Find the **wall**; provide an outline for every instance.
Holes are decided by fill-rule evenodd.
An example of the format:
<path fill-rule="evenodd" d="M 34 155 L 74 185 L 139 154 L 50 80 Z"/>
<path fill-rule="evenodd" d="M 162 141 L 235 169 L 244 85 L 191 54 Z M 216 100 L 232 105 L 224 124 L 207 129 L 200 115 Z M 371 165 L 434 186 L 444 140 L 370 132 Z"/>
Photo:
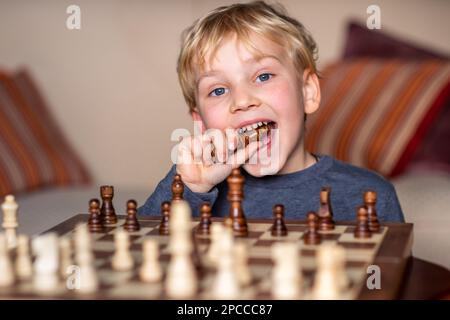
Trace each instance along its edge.
<path fill-rule="evenodd" d="M 37 79 L 55 115 L 68 137 L 92 171 L 97 183 L 109 183 L 117 186 L 153 188 L 170 166 L 170 151 L 174 143 L 169 140 L 173 129 L 183 127 L 192 129 L 186 107 L 179 88 L 175 68 L 181 31 L 196 18 L 217 6 L 234 2 L 210 0 L 148 1 L 105 1 L 3 0 L 0 4 L 0 67 L 11 69 L 21 66 L 29 67 Z M 450 43 L 448 39 L 450 1 L 376 1 L 381 8 L 382 27 L 398 35 L 444 52 L 450 52 Z M 373 1 L 305 1 L 279 1 L 309 28 L 319 45 L 320 66 L 338 58 L 341 53 L 346 22 L 351 17 L 365 21 L 367 7 Z M 66 9 L 71 3 L 81 6 L 82 30 L 70 31 L 65 27 Z"/>

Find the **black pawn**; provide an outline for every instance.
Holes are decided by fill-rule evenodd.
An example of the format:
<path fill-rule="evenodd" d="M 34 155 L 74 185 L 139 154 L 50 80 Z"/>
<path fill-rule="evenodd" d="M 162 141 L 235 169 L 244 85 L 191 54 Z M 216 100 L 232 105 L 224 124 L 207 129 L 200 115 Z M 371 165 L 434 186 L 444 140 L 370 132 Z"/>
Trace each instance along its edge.
<path fill-rule="evenodd" d="M 172 201 L 176 201 L 181 200 L 183 199 L 184 187 L 184 185 L 181 178 L 181 175 L 177 174 L 176 174 L 173 179 L 172 186 L 171 185 L 172 197 Z"/>
<path fill-rule="evenodd" d="M 368 223 L 369 229 L 373 232 L 379 232 L 380 230 L 380 224 L 377 216 L 376 207 L 377 195 L 375 191 L 366 191 L 364 195 L 364 202 L 367 209 L 368 217 Z"/>
<path fill-rule="evenodd" d="M 286 236 L 288 232 L 287 228 L 284 222 L 284 206 L 280 204 L 278 204 L 273 207 L 273 211 L 274 221 L 271 231 L 271 235 L 274 236 Z"/>
<path fill-rule="evenodd" d="M 200 222 L 197 229 L 197 233 L 199 234 L 206 235 L 210 234 L 211 216 L 212 215 L 211 211 L 211 207 L 209 203 L 210 202 L 206 202 L 204 203 L 203 203 L 200 209 Z"/>
<path fill-rule="evenodd" d="M 318 229 L 319 219 L 316 213 L 311 211 L 312 212 L 308 212 L 307 217 L 308 229 L 304 236 L 304 244 L 311 245 L 316 245 L 321 243 L 321 236 L 318 232 Z"/>
<path fill-rule="evenodd" d="M 140 226 L 139 222 L 137 218 L 137 202 L 134 200 L 128 200 L 127 203 L 127 213 L 126 220 L 123 227 L 127 231 L 132 232 L 140 230 Z"/>
<path fill-rule="evenodd" d="M 365 206 L 359 206 L 357 210 L 357 224 L 354 233 L 355 238 L 370 238 L 372 234 L 372 233 L 369 228 L 368 221 L 368 214 L 367 210 Z"/>
<path fill-rule="evenodd" d="M 91 199 L 89 202 L 89 214 L 90 214 L 88 222 L 88 227 L 90 232 L 102 232 L 104 231 L 104 227 L 102 221 L 100 213 L 100 201 L 97 199 Z"/>
<path fill-rule="evenodd" d="M 162 218 L 161 223 L 159 227 L 159 234 L 162 235 L 169 235 L 169 228 L 170 208 L 170 202 L 166 201 L 161 204 L 161 212 Z"/>

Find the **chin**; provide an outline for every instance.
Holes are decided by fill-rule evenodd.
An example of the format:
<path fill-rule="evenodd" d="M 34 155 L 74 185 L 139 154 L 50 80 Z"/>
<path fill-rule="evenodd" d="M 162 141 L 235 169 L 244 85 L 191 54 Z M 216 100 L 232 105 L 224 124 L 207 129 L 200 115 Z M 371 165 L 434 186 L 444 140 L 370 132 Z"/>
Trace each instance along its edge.
<path fill-rule="evenodd" d="M 247 164 L 242 166 L 245 171 L 249 174 L 255 177 L 261 177 L 269 175 L 275 175 L 279 173 L 282 168 L 284 163 L 270 163 L 269 165 L 263 164 Z"/>

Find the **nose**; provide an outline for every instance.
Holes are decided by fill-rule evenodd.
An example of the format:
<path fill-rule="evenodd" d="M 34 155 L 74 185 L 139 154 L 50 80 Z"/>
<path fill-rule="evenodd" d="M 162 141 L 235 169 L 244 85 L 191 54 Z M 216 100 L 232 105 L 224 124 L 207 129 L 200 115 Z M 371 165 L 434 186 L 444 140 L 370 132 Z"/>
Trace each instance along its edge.
<path fill-rule="evenodd" d="M 260 102 L 249 89 L 243 86 L 241 86 L 241 87 L 234 90 L 233 99 L 230 109 L 231 113 L 234 113 L 238 111 L 244 111 L 254 107 L 258 107 L 260 104 Z"/>

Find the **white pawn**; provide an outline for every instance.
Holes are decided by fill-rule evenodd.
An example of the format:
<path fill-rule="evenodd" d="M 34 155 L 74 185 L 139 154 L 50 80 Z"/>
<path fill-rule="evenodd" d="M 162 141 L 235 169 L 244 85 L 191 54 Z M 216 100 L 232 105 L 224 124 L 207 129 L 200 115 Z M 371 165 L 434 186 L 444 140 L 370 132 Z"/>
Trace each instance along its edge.
<path fill-rule="evenodd" d="M 7 242 L 7 247 L 10 249 L 15 247 L 17 239 L 16 238 L 16 228 L 18 227 L 17 214 L 18 210 L 18 206 L 13 195 L 7 195 L 2 205 L 3 217 L 3 222 L 2 226 L 5 231 Z"/>
<path fill-rule="evenodd" d="M 51 291 L 57 289 L 59 277 L 58 276 L 58 267 L 59 263 L 58 254 L 58 238 L 56 233 L 48 233 L 35 238 L 32 242 L 33 251 L 36 256 L 36 260 L 34 264 L 34 278 L 33 283 L 36 290 L 44 292 Z"/>
<path fill-rule="evenodd" d="M 93 263 L 92 258 L 92 254 L 86 251 L 82 251 L 77 254 L 76 259 L 77 263 L 79 267 L 79 283 L 78 292 L 84 294 L 88 294 L 97 291 L 99 284 L 98 278 Z"/>
<path fill-rule="evenodd" d="M 60 261 L 60 268 L 59 272 L 62 279 L 66 278 L 68 274 L 68 271 L 73 264 L 72 261 L 72 253 L 71 242 L 69 238 L 65 237 L 64 237 L 59 240 Z"/>
<path fill-rule="evenodd" d="M 8 287 L 14 284 L 14 272 L 12 264 L 7 247 L 6 237 L 4 233 L 0 233 L 0 287 Z"/>
<path fill-rule="evenodd" d="M 19 235 L 17 239 L 17 246 L 16 269 L 16 273 L 19 280 L 23 281 L 27 280 L 31 278 L 33 274 L 32 262 L 30 254 L 29 245 L 29 240 L 28 236 L 24 235 Z"/>
<path fill-rule="evenodd" d="M 248 248 L 245 242 L 239 242 L 235 244 L 234 252 L 236 264 L 236 268 L 237 272 L 236 272 L 239 282 L 241 286 L 247 286 L 252 282 L 252 277 L 250 269 L 248 265 Z"/>
<path fill-rule="evenodd" d="M 77 293 L 84 294 L 94 293 L 98 288 L 99 282 L 94 265 L 94 256 L 92 252 L 91 241 L 91 237 L 86 224 L 79 224 L 75 231 L 75 260 L 78 268 L 74 269 L 75 283 L 70 285 L 77 289 Z M 67 282 L 68 286 L 72 276 L 69 276 Z M 67 271 L 72 271 L 70 267 Z"/>
<path fill-rule="evenodd" d="M 213 294 L 216 299 L 234 299 L 238 297 L 240 288 L 239 287 L 238 277 L 237 276 L 234 267 L 234 255 L 233 244 L 234 244 L 232 231 L 229 229 L 224 229 L 220 241 L 220 259 L 217 264 L 217 272 L 215 281 L 213 285 Z"/>
<path fill-rule="evenodd" d="M 302 275 L 299 266 L 298 248 L 296 243 L 292 242 L 275 243 L 271 248 L 272 252 L 272 259 L 276 262 L 272 272 L 272 293 L 275 299 L 296 299 L 300 298 L 301 293 Z"/>
<path fill-rule="evenodd" d="M 162 277 L 162 270 L 159 261 L 159 254 L 158 241 L 151 239 L 146 239 L 143 244 L 143 263 L 140 269 L 139 274 L 142 281 L 147 282 L 156 282 L 161 281 Z"/>
<path fill-rule="evenodd" d="M 209 262 L 214 265 L 218 262 L 220 254 L 220 239 L 222 235 L 222 234 L 225 229 L 223 225 L 219 223 L 213 223 L 211 226 L 211 243 L 208 251 L 207 256 Z"/>
<path fill-rule="evenodd" d="M 314 280 L 313 295 L 313 299 L 324 300 L 336 300 L 341 298 L 342 280 L 338 279 L 339 274 L 336 270 L 336 266 L 340 263 L 336 263 L 335 254 L 337 246 L 333 244 L 323 244 L 319 249 L 317 256 L 317 272 Z"/>
<path fill-rule="evenodd" d="M 120 229 L 115 234 L 115 252 L 112 259 L 112 266 L 114 270 L 119 271 L 128 271 L 132 269 L 134 265 L 134 261 L 129 249 L 130 244 L 128 232 L 124 230 Z"/>
<path fill-rule="evenodd" d="M 191 223 L 191 210 L 189 204 L 183 200 L 173 202 L 171 209 L 171 222 L 169 226 L 170 230 L 169 246 L 171 255 L 171 259 L 168 267 L 166 284 L 166 293 L 170 298 L 179 299 L 183 299 L 191 297 L 197 292 L 197 275 L 191 258 L 191 254 L 193 249 Z"/>

